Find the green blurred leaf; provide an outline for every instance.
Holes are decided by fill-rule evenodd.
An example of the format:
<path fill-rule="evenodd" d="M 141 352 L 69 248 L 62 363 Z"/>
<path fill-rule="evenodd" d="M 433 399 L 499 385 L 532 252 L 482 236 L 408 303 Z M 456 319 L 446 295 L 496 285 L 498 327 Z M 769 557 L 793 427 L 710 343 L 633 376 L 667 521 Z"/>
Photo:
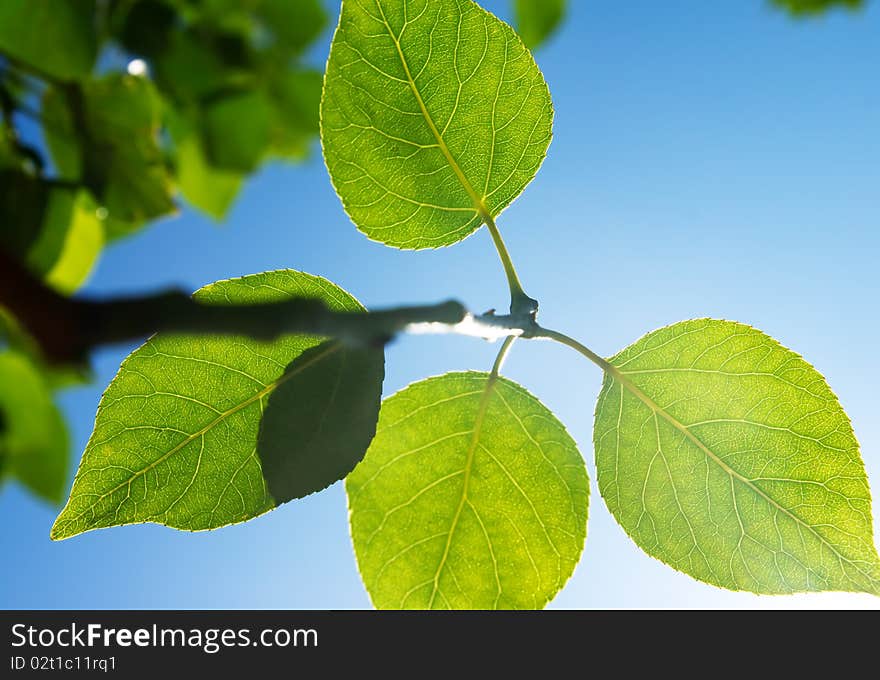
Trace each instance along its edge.
<path fill-rule="evenodd" d="M 49 192 L 48 183 L 18 170 L 2 169 L 0 173 L 0 245 L 23 260 L 39 235 L 44 220 Z"/>
<path fill-rule="evenodd" d="M 249 173 L 255 170 L 267 153 L 271 133 L 272 113 L 270 105 L 265 95 L 258 90 L 227 95 L 213 101 L 205 108 L 203 118 L 206 155 L 211 165 L 222 170 L 243 173 Z"/>
<path fill-rule="evenodd" d="M 97 53 L 97 37 L 95 23 L 95 0 L 1 0 L 0 5 L 0 51 L 35 68 L 51 77 L 63 80 L 72 80 L 88 76 L 92 69 Z"/>
<path fill-rule="evenodd" d="M 44 96 L 43 107 L 47 143 L 60 175 L 70 181 L 81 182 L 92 191 L 101 206 L 107 210 L 106 218 L 114 222 L 118 231 L 122 222 L 134 229 L 145 221 L 168 214 L 175 209 L 171 194 L 172 184 L 157 140 L 161 119 L 161 102 L 151 82 L 144 78 L 118 74 L 112 74 L 65 91 L 50 87 Z"/>
<path fill-rule="evenodd" d="M 345 0 L 327 66 L 321 112 L 323 152 L 333 183 L 351 219 L 368 237 L 399 248 L 427 248 L 456 244 L 480 226 L 484 212 L 496 217 L 531 182 L 543 159 L 550 141 L 553 114 L 548 88 L 530 53 L 511 28 L 470 1 L 444 0 L 428 3 L 423 11 L 408 17 L 404 0 L 377 0 L 375 5 Z"/>
<path fill-rule="evenodd" d="M 820 14 L 833 9 L 840 8 L 844 8 L 852 10 L 859 9 L 865 6 L 864 0 L 771 0 L 774 4 L 788 10 L 792 14 L 796 16 L 811 15 Z"/>
<path fill-rule="evenodd" d="M 112 18 L 116 34 L 122 46 L 131 53 L 152 59 L 161 55 L 168 49 L 173 31 L 179 20 L 179 15 L 172 5 L 161 0 L 136 0 L 132 2 L 117 3 L 114 7 L 115 14 Z"/>
<path fill-rule="evenodd" d="M 566 0 L 515 0 L 514 5 L 516 26 L 520 36 L 525 44 L 531 49 L 536 49 L 551 36 L 558 27 L 565 15 L 566 9 Z"/>
<path fill-rule="evenodd" d="M 88 192 L 81 190 L 77 191 L 67 188 L 51 187 L 45 217 L 39 237 L 28 252 L 26 263 L 32 270 L 44 273 L 45 281 L 52 287 L 65 294 L 72 294 L 84 283 L 95 266 L 104 244 L 104 231 L 102 222 L 97 215 L 98 207 Z"/>
<path fill-rule="evenodd" d="M 195 6 L 193 14 L 201 24 L 229 33 L 236 33 L 249 36 L 254 30 L 254 23 L 253 10 L 259 7 L 265 0 L 200 0 L 191 4 Z"/>
<path fill-rule="evenodd" d="M 96 207 L 87 192 L 59 185 L 15 171 L 0 170 L 0 223 L 5 227 L 0 232 L 0 245 L 18 257 L 32 272 L 58 291 L 71 294 L 84 282 L 94 266 L 102 249 L 104 240 L 103 227 L 96 215 Z"/>
<path fill-rule="evenodd" d="M 291 420 L 302 423 L 302 429 L 278 423 L 270 427 L 286 428 L 292 439 L 273 443 L 268 469 L 271 475 L 300 474 L 307 463 L 306 452 L 319 456 L 327 452 L 309 448 L 311 436 L 333 446 L 344 440 L 350 418 L 360 423 L 371 398 L 377 411 L 381 384 L 381 354 L 377 354 L 370 370 L 335 343 L 327 344 L 312 336 L 286 336 L 274 342 L 258 342 L 247 338 L 156 335 L 127 358 L 103 396 L 96 418 L 95 430 L 86 449 L 67 505 L 56 521 L 51 537 L 59 540 L 96 528 L 148 521 L 189 530 L 209 529 L 249 519 L 273 508 L 280 502 L 272 497 L 273 490 L 285 497 L 296 487 L 296 480 L 265 479 L 257 443 L 260 421 L 274 390 L 285 385 L 281 406 L 298 403 L 302 414 L 290 413 Z M 199 290 L 194 297 L 206 303 L 222 305 L 277 301 L 294 297 L 320 298 L 335 310 L 361 310 L 360 304 L 340 288 L 321 278 L 285 269 L 219 282 Z M 315 382 L 335 374 L 341 382 L 364 397 L 356 401 L 351 393 L 343 399 Z M 318 412 L 325 421 L 302 422 L 301 415 Z M 290 363 L 311 349 L 309 365 Z M 353 461 L 358 454 L 336 448 L 335 452 Z M 278 458 L 281 454 L 290 458 L 291 468 Z M 358 410 L 346 414 L 345 403 Z M 353 385 L 357 375 L 365 379 Z"/>
<path fill-rule="evenodd" d="M 634 541 L 647 553 L 697 579 L 725 588 L 762 593 L 785 593 L 828 590 L 880 592 L 880 560 L 874 547 L 869 486 L 849 419 L 822 376 L 802 358 L 758 330 L 730 321 L 696 320 L 676 324 L 650 333 L 608 361 L 617 369 L 606 377 L 596 410 L 594 437 L 599 487 L 609 509 Z"/>
<path fill-rule="evenodd" d="M 241 173 L 219 170 L 211 166 L 206 157 L 198 128 L 181 115 L 168 112 L 168 127 L 174 142 L 176 177 L 179 189 L 188 202 L 217 220 L 223 219 L 237 195 L 245 179 Z"/>
<path fill-rule="evenodd" d="M 481 372 L 453 373 L 416 382 L 383 402 L 376 436 L 363 461 L 347 479 L 351 533 L 360 572 L 374 605 L 379 608 L 465 609 L 541 608 L 565 585 L 580 557 L 586 534 L 589 486 L 584 462 L 563 425 L 537 399 L 516 383 Z"/>
<path fill-rule="evenodd" d="M 0 351 L 0 410 L 4 426 L 0 434 L 0 447 L 5 452 L 7 473 L 16 478 L 35 494 L 55 504 L 62 500 L 66 479 L 68 460 L 68 437 L 62 416 L 53 402 L 51 393 L 41 374 L 25 356 L 16 351 Z"/>
<path fill-rule="evenodd" d="M 20 165 L 20 160 L 15 150 L 13 143 L 13 132 L 8 126 L 0 125 L 0 170 L 11 168 L 18 168 Z"/>
<path fill-rule="evenodd" d="M 276 45 L 280 45 L 287 51 L 294 53 L 300 52 L 310 43 L 318 37 L 326 25 L 327 19 L 326 13 L 320 0 L 261 0 L 256 6 L 256 12 L 262 18 L 266 25 L 277 37 Z"/>
<path fill-rule="evenodd" d="M 284 72 L 271 84 L 269 92 L 272 101 L 271 142 L 270 153 L 288 159 L 298 159 L 304 157 L 308 152 L 310 144 L 319 131 L 319 114 L 323 76 L 316 71 L 293 70 Z"/>
<path fill-rule="evenodd" d="M 53 391 L 88 383 L 92 378 L 90 367 L 86 366 L 47 364 L 42 356 L 38 345 L 8 310 L 0 305 L 0 349 L 11 349 L 27 358 L 35 369 L 39 371 L 48 388 Z"/>
<path fill-rule="evenodd" d="M 192 32 L 174 33 L 167 51 L 155 59 L 155 76 L 162 90 L 172 96 L 176 101 L 191 102 L 225 87 L 229 76 L 220 59 L 205 43 L 199 36 Z"/>

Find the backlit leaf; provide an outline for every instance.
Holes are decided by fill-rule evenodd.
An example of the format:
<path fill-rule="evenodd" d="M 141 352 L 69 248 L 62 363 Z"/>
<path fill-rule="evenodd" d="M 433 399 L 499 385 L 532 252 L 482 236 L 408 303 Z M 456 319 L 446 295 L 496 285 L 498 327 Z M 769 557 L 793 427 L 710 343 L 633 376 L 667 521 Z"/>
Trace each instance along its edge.
<path fill-rule="evenodd" d="M 0 170 L 0 222 L 4 227 L 0 232 L 0 245 L 18 257 L 30 271 L 60 292 L 72 293 L 83 283 L 95 265 L 104 243 L 104 227 L 97 214 L 97 206 L 86 191 L 63 186 L 13 170 Z"/>
<path fill-rule="evenodd" d="M 495 217 L 531 182 L 544 157 L 551 137 L 552 105 L 546 83 L 527 49 L 511 28 L 469 0 L 344 0 L 326 71 L 322 103 L 321 134 L 326 162 L 335 188 L 355 225 L 370 238 L 401 248 L 428 248 L 455 244 L 478 228 L 485 214 Z"/>
<path fill-rule="evenodd" d="M 579 560 L 585 539 L 589 487 L 584 462 L 563 425 L 538 400 L 517 384 L 482 372 L 452 373 L 417 382 L 384 401 L 375 439 L 363 461 L 346 480 L 353 542 L 362 578 L 376 608 L 461 609 L 541 608 L 561 589 Z"/>
<path fill-rule="evenodd" d="M 617 372 L 606 377 L 596 410 L 594 436 L 599 489 L 610 510 L 635 542 L 651 555 L 697 579 L 729 589 L 771 593 L 830 590 L 880 592 L 880 561 L 874 548 L 870 494 L 858 444 L 848 418 L 822 376 L 802 358 L 759 331 L 739 323 L 711 320 L 681 322 L 651 333 L 609 360 Z"/>
<path fill-rule="evenodd" d="M 98 215 L 98 207 L 87 191 L 53 187 L 50 193 L 42 228 L 39 237 L 29 250 L 26 262 L 33 270 L 43 272 L 47 283 L 58 291 L 69 294 L 74 292 L 84 283 L 97 261 L 104 244 L 104 231 L 102 221 Z"/>
<path fill-rule="evenodd" d="M 293 495 L 316 491 L 335 480 L 327 477 L 347 471 L 326 465 L 321 456 L 337 455 L 354 464 L 363 454 L 370 439 L 362 433 L 371 403 L 374 423 L 378 413 L 383 367 L 382 351 L 365 355 L 310 336 L 286 336 L 274 342 L 258 342 L 247 338 L 156 335 L 127 358 L 101 400 L 94 431 L 82 459 L 67 506 L 57 519 L 51 537 L 61 539 L 100 527 L 149 522 L 190 530 L 209 529 L 249 519 L 269 510 Z M 335 310 L 361 310 L 360 303 L 328 280 L 285 269 L 216 283 L 197 291 L 196 298 L 206 303 L 223 305 L 280 301 L 294 296 L 320 298 Z M 264 410 L 280 408 L 271 395 L 280 386 L 285 387 L 280 403 L 291 420 L 278 429 L 284 440 L 272 442 L 269 465 L 262 467 L 258 433 Z M 357 435 L 347 441 L 344 433 L 354 421 Z M 346 385 L 345 399 L 339 399 L 332 386 Z M 279 479 L 278 474 L 310 480 L 314 488 L 306 488 L 302 479 Z M 288 466 L 278 460 L 285 455 L 297 463 Z M 345 448 L 346 441 L 359 450 Z M 323 380 L 332 380 L 329 391 Z"/>

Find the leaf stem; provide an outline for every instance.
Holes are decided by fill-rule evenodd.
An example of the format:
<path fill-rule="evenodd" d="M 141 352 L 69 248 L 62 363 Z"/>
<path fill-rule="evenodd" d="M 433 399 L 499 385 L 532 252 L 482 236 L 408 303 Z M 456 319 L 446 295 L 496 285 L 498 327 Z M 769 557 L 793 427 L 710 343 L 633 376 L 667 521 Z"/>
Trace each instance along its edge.
<path fill-rule="evenodd" d="M 549 329 L 539 327 L 529 335 L 530 337 L 547 339 L 552 340 L 569 347 L 573 349 L 587 358 L 606 372 L 618 377 L 619 373 L 618 369 L 606 360 L 575 339 L 560 332 Z"/>
<path fill-rule="evenodd" d="M 501 347 L 493 365 L 490 375 L 497 378 L 506 359 L 510 349 L 517 337 L 518 336 L 511 335 L 506 337 Z"/>
<path fill-rule="evenodd" d="M 510 312 L 512 316 L 535 316 L 538 310 L 538 302 L 525 293 L 508 250 L 504 242 L 500 232 L 491 215 L 486 210 L 481 209 L 480 214 L 491 235 L 493 242 L 501 260 L 509 285 L 511 299 Z"/>

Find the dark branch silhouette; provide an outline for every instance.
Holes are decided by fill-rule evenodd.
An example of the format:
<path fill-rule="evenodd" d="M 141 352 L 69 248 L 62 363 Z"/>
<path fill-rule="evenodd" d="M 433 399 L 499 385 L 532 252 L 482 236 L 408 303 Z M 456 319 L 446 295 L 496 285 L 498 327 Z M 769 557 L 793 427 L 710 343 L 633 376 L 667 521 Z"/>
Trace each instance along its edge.
<path fill-rule="evenodd" d="M 100 346 L 140 339 L 159 332 L 182 334 L 241 335 L 267 340 L 286 334 L 297 333 L 336 338 L 348 344 L 359 345 L 383 344 L 400 332 L 451 332 L 492 339 L 512 335 L 528 335 L 534 327 L 534 316 L 526 315 L 521 318 L 491 313 L 472 316 L 460 302 L 448 301 L 433 305 L 401 307 L 368 312 L 333 312 L 320 299 L 294 298 L 280 302 L 240 305 L 217 305 L 200 303 L 184 292 L 173 290 L 152 295 L 123 297 L 109 299 L 67 298 L 50 289 L 23 267 L 15 258 L 0 250 L 0 305 L 8 309 L 40 347 L 46 360 L 53 363 L 83 363 L 92 349 Z"/>

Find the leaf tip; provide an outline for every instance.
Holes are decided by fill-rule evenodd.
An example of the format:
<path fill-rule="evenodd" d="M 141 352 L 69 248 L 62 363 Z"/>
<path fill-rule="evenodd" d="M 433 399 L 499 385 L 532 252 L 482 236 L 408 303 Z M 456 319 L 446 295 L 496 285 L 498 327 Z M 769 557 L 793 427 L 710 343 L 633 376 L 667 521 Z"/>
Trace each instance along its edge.
<path fill-rule="evenodd" d="M 78 532 L 70 530 L 68 522 L 64 518 L 64 510 L 56 519 L 50 531 L 50 540 L 58 542 L 65 540 L 72 537 L 78 533 Z"/>

